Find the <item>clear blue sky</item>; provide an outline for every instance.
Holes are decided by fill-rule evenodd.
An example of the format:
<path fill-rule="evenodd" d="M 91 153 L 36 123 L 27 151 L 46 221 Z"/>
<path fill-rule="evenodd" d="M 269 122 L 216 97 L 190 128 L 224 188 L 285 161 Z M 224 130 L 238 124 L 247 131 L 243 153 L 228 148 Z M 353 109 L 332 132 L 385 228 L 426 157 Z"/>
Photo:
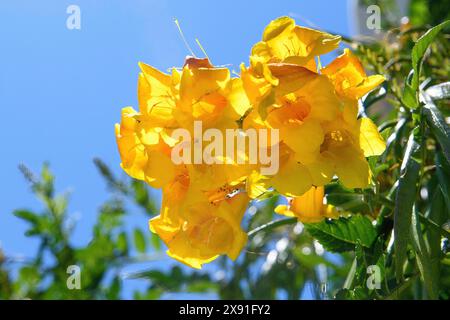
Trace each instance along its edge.
<path fill-rule="evenodd" d="M 177 17 L 189 43 L 196 51 L 195 38 L 199 38 L 214 64 L 231 64 L 231 68 L 237 70 L 240 62 L 247 62 L 251 45 L 260 40 L 263 29 L 270 20 L 283 15 L 290 15 L 303 25 L 309 21 L 319 28 L 342 34 L 349 34 L 347 1 L 320 0 L 233 1 L 115 0 L 1 0 L 0 5 L 0 100 L 2 139 L 0 174 L 2 188 L 0 202 L 0 242 L 6 254 L 33 254 L 36 243 L 23 235 L 27 225 L 11 214 L 14 209 L 24 207 L 39 209 L 40 205 L 32 196 L 17 167 L 18 163 L 24 163 L 36 172 L 44 161 L 49 161 L 56 176 L 58 190 L 70 189 L 73 193 L 69 212 L 79 218 L 74 239 L 76 244 L 83 245 L 89 241 L 97 209 L 107 197 L 104 183 L 97 173 L 92 161 L 93 157 L 100 157 L 118 174 L 122 174 L 114 136 L 114 123 L 119 121 L 121 108 L 128 105 L 137 106 L 136 86 L 139 60 L 164 70 L 173 66 L 182 66 L 184 58 L 188 53 L 173 22 Z M 67 7 L 72 4 L 78 5 L 81 10 L 81 30 L 66 29 Z M 146 217 L 137 213 L 126 222 L 131 226 L 147 224 Z"/>

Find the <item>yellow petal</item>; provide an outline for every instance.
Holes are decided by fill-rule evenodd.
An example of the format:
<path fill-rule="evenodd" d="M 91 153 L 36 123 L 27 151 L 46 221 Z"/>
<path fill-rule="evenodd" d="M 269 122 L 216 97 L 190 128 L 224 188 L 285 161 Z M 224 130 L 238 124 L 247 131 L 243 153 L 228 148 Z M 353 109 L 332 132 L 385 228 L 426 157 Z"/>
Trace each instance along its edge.
<path fill-rule="evenodd" d="M 282 33 L 293 29 L 295 25 L 295 21 L 291 18 L 286 16 L 283 16 L 271 21 L 266 27 L 263 34 L 263 41 L 268 41 L 278 36 Z"/>
<path fill-rule="evenodd" d="M 291 202 L 290 208 L 299 219 L 300 221 L 305 222 L 316 222 L 321 220 L 324 218 L 323 211 L 324 206 L 323 202 L 324 196 L 324 187 L 311 187 L 307 192 L 300 196 L 294 198 Z"/>
<path fill-rule="evenodd" d="M 271 185 L 279 192 L 284 195 L 291 197 L 302 195 L 304 193 L 310 188 L 312 184 L 311 177 L 308 170 L 304 165 L 297 163 L 292 155 L 286 164 L 280 165 L 280 169 L 277 175 L 272 178 L 268 180 L 267 184 Z"/>
<path fill-rule="evenodd" d="M 219 255 L 215 255 L 205 256 L 200 253 L 200 249 L 193 249 L 189 244 L 189 238 L 187 234 L 183 233 L 177 233 L 171 242 L 168 250 L 167 251 L 168 256 L 169 256 L 193 268 L 197 269 L 201 269 L 202 264 L 211 262 L 212 261 L 219 257 Z"/>
<path fill-rule="evenodd" d="M 306 67 L 312 71 L 316 72 L 316 65 L 313 57 L 332 51 L 337 48 L 340 41 L 340 37 L 331 35 L 317 30 L 296 26 L 294 20 L 288 17 L 281 17 L 270 22 L 266 28 L 263 35 L 263 40 L 255 45 L 252 50 L 252 56 L 259 56 L 267 62 L 285 62 L 295 64 Z"/>
<path fill-rule="evenodd" d="M 248 195 L 251 199 L 253 199 L 257 198 L 266 192 L 267 192 L 267 187 L 264 182 L 264 181 L 268 179 L 268 178 L 260 174 L 260 172 L 255 170 L 249 175 L 248 176 L 246 180 L 246 191 Z"/>
<path fill-rule="evenodd" d="M 147 163 L 145 167 L 145 179 L 147 183 L 151 186 L 155 188 L 160 188 L 169 183 L 175 176 L 175 166 L 171 160 L 170 156 L 158 151 L 149 151 Z"/>
<path fill-rule="evenodd" d="M 175 104 L 174 99 L 173 84 L 171 76 L 161 72 L 155 68 L 140 62 L 139 65 L 142 71 L 139 76 L 138 83 L 138 96 L 140 111 L 142 114 L 148 116 L 154 124 L 154 126 L 162 126 L 169 125 L 174 122 L 173 115 Z"/>
<path fill-rule="evenodd" d="M 352 96 L 350 97 L 360 98 L 374 89 L 385 81 L 385 77 L 381 75 L 373 75 L 363 79 L 357 86 L 348 88 L 347 93 L 347 95 Z"/>
<path fill-rule="evenodd" d="M 287 205 L 276 205 L 278 206 L 274 209 L 275 213 L 289 217 L 293 217 L 295 216 L 294 212 L 291 211 Z"/>
<path fill-rule="evenodd" d="M 306 165 L 307 168 L 311 176 L 312 184 L 316 186 L 322 186 L 330 182 L 334 175 L 334 167 L 333 162 L 328 159 L 321 155 L 316 158 L 315 161 Z"/>
<path fill-rule="evenodd" d="M 247 241 L 247 234 L 239 227 L 249 199 L 245 194 L 240 194 L 213 204 L 203 198 L 191 193 L 195 200 L 187 200 L 188 205 L 179 206 L 167 200 L 167 194 L 163 192 L 163 205 L 160 215 L 150 221 L 150 230 L 158 234 L 168 247 L 168 255 L 181 262 L 195 268 L 201 268 L 202 264 L 210 262 L 222 254 L 226 254 L 232 259 L 236 259 Z"/>
<path fill-rule="evenodd" d="M 368 118 L 362 118 L 358 120 L 359 124 L 360 134 L 359 139 L 360 147 L 364 152 L 364 156 L 366 157 L 380 155 L 383 153 L 386 147 L 386 143 L 381 136 L 375 124 Z"/>
<path fill-rule="evenodd" d="M 363 154 L 359 150 L 352 146 L 346 146 L 348 147 L 337 148 L 333 153 L 333 160 L 335 164 L 336 172 L 341 182 L 348 188 L 366 188 L 369 184 L 371 175 L 369 166 Z"/>
<path fill-rule="evenodd" d="M 343 109 L 342 114 L 344 121 L 348 123 L 350 126 L 354 126 L 356 127 L 358 126 L 357 122 L 358 110 L 359 106 L 358 105 L 358 100 L 352 99 L 353 100 L 348 99 L 344 99 L 343 102 Z"/>
<path fill-rule="evenodd" d="M 276 89 L 276 96 L 280 97 L 285 95 L 296 91 L 300 89 L 318 76 L 316 73 L 311 71 L 304 67 L 295 64 L 283 63 L 269 63 L 268 66 L 273 77 L 279 80 L 278 85 Z"/>
<path fill-rule="evenodd" d="M 337 35 L 333 35 L 320 31 L 312 29 L 305 27 L 296 27 L 294 31 L 297 37 L 302 43 L 305 47 L 306 50 L 310 50 L 310 56 L 317 56 L 325 54 L 333 50 L 337 49 L 341 40 L 341 37 Z"/>
<path fill-rule="evenodd" d="M 298 94 L 305 97 L 305 101 L 311 106 L 311 110 L 308 117 L 320 120 L 329 121 L 333 120 L 337 115 L 341 104 L 334 92 L 333 86 L 328 79 L 324 76 L 320 75 L 299 90 Z"/>
<path fill-rule="evenodd" d="M 140 180 L 144 180 L 144 170 L 147 163 L 147 154 L 144 146 L 140 141 L 136 133 L 136 128 L 137 122 L 135 118 L 137 113 L 130 107 L 122 108 L 122 115 L 121 124 L 115 124 L 115 131 L 116 139 L 121 159 L 121 167 L 132 177 Z"/>
<path fill-rule="evenodd" d="M 229 70 L 226 68 L 209 68 L 189 69 L 188 67 L 184 67 L 181 78 L 180 89 L 180 100 L 198 100 L 205 96 L 218 91 L 223 90 L 227 87 L 230 76 Z"/>
<path fill-rule="evenodd" d="M 320 150 L 320 146 L 324 140 L 324 134 L 321 126 L 319 122 L 314 120 L 308 120 L 301 124 L 294 127 L 282 127 L 280 130 L 280 137 L 295 153 L 295 160 L 304 164 L 308 164 L 316 160 Z"/>
<path fill-rule="evenodd" d="M 347 47 L 343 54 L 338 57 L 326 67 L 321 70 L 323 74 L 327 75 L 333 82 L 337 91 L 341 96 L 353 99 L 358 99 L 366 94 L 382 83 L 386 79 L 380 75 L 375 75 L 367 77 L 360 61 Z"/>
<path fill-rule="evenodd" d="M 228 96 L 228 99 L 230 103 L 232 108 L 227 109 L 232 109 L 235 113 L 235 120 L 243 116 L 251 107 L 251 103 L 244 89 L 243 82 L 241 78 L 235 78 L 231 80 L 231 91 Z"/>

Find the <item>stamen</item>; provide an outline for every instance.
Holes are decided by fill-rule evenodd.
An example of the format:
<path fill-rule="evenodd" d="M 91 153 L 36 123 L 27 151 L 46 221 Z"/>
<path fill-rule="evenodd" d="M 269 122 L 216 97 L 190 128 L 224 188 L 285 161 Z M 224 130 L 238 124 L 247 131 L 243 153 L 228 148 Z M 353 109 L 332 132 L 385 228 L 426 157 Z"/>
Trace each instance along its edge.
<path fill-rule="evenodd" d="M 178 29 L 180 35 L 186 47 L 193 57 L 196 57 L 193 51 L 189 45 L 183 33 L 179 23 L 178 19 L 175 18 L 174 21 Z"/>

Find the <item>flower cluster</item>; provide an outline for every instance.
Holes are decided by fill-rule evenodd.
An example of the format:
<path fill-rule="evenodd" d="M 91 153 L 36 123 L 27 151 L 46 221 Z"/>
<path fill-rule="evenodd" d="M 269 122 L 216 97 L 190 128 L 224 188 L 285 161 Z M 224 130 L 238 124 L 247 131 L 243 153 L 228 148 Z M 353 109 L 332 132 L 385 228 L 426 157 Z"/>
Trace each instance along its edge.
<path fill-rule="evenodd" d="M 327 217 L 334 217 L 338 214 L 335 208 L 323 204 L 324 186 L 336 175 L 347 188 L 364 188 L 369 186 L 371 175 L 366 157 L 382 154 L 385 144 L 372 120 L 364 117 L 358 118 L 358 100 L 385 80 L 381 75 L 367 76 L 358 60 L 348 49 L 327 66 L 321 69 L 318 57 L 336 49 L 340 41 L 340 37 L 296 25 L 292 18 L 282 17 L 271 22 L 264 31 L 262 41 L 253 46 L 248 67 L 242 63 L 239 77 L 232 78 L 227 68 L 212 66 L 208 59 L 188 57 L 182 69 L 174 68 L 169 75 L 141 62 L 138 83 L 139 113 L 130 107 L 123 108 L 121 123 L 116 125 L 116 136 L 123 168 L 133 178 L 143 180 L 153 187 L 162 189 L 161 213 L 150 221 L 150 229 L 159 235 L 166 245 L 170 256 L 195 268 L 224 254 L 235 260 L 246 243 L 247 236 L 240 226 L 249 201 L 272 189 L 291 199 L 289 206 L 277 206 L 276 213 L 298 217 L 301 221 L 314 222 Z M 172 160 L 173 151 L 183 143 L 174 133 L 179 127 L 194 133 L 194 122 L 202 122 L 202 128 L 213 128 L 225 133 L 227 129 L 241 130 L 258 129 L 279 130 L 279 141 L 269 140 L 268 145 L 277 144 L 279 168 L 275 175 L 263 175 L 259 169 L 260 164 L 244 163 L 220 154 L 214 156 L 223 160 L 207 163 L 195 160 L 195 149 L 204 147 L 195 139 L 188 141 L 193 163 L 179 163 Z M 246 159 L 251 156 L 250 148 L 242 155 Z"/>

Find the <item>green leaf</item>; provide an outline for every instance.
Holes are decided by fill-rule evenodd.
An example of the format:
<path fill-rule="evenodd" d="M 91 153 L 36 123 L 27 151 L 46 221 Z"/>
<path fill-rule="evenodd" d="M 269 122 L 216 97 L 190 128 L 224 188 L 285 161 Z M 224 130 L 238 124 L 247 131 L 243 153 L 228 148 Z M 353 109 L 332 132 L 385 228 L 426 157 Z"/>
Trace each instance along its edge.
<path fill-rule="evenodd" d="M 427 122 L 440 145 L 447 161 L 450 165 L 450 129 L 441 113 L 435 105 L 431 103 L 427 103 L 424 107 L 423 111 L 426 118 Z"/>
<path fill-rule="evenodd" d="M 381 157 L 380 163 L 386 163 L 389 155 L 392 149 L 395 156 L 401 157 L 403 152 L 402 147 L 403 149 L 403 141 L 407 133 L 408 127 L 408 122 L 405 117 L 401 117 L 398 121 L 395 127 L 394 132 L 390 135 L 386 141 L 386 150 Z"/>
<path fill-rule="evenodd" d="M 387 92 L 386 88 L 387 84 L 385 83 L 381 88 L 374 90 L 368 94 L 365 98 L 363 102 L 363 105 L 365 110 L 378 101 L 382 99 L 387 96 Z"/>
<path fill-rule="evenodd" d="M 107 288 L 106 294 L 106 298 L 109 300 L 116 300 L 120 298 L 120 293 L 122 286 L 120 277 L 116 276 L 112 281 L 110 284 L 109 288 Z"/>
<path fill-rule="evenodd" d="M 413 77 L 412 84 L 414 86 L 418 86 L 418 80 L 419 74 L 417 71 L 419 70 L 421 61 L 425 53 L 429 46 L 434 40 L 439 33 L 448 26 L 450 25 L 450 20 L 448 20 L 430 29 L 423 35 L 418 39 L 413 48 L 411 56 L 412 58 L 412 64 L 415 71 L 416 71 Z"/>
<path fill-rule="evenodd" d="M 137 203 L 144 206 L 148 204 L 149 198 L 148 192 L 145 186 L 145 184 L 140 181 L 136 180 L 133 180 L 132 185 L 133 188 L 135 193 L 135 199 L 136 203 Z"/>
<path fill-rule="evenodd" d="M 150 215 L 154 215 L 157 210 L 155 207 L 155 205 L 150 193 L 149 192 L 146 185 L 143 181 L 135 180 L 133 180 L 131 184 L 131 188 L 133 189 L 134 193 L 134 198 L 135 202 L 145 209 L 145 212 Z"/>
<path fill-rule="evenodd" d="M 39 219 L 39 217 L 37 214 L 27 210 L 16 210 L 12 213 L 16 216 L 33 224 L 34 224 L 38 223 Z"/>
<path fill-rule="evenodd" d="M 447 99 L 450 98 L 450 82 L 447 82 L 429 87 L 426 91 L 426 94 L 433 100 Z"/>
<path fill-rule="evenodd" d="M 187 292 L 195 292 L 200 293 L 213 292 L 218 290 L 219 286 L 219 284 L 213 282 L 208 279 L 205 280 L 191 281 L 190 280 L 187 284 L 186 289 Z"/>
<path fill-rule="evenodd" d="M 128 243 L 127 236 L 125 232 L 121 232 L 118 236 L 117 241 L 117 249 L 124 253 L 128 252 Z"/>
<path fill-rule="evenodd" d="M 402 100 L 405 105 L 410 108 L 415 108 L 418 106 L 417 95 L 416 95 L 419 85 L 419 80 L 422 60 L 425 53 L 429 46 L 443 29 L 450 25 L 450 20 L 448 20 L 430 29 L 423 35 L 418 39 L 413 48 L 411 55 L 413 71 L 410 81 L 407 81 L 403 95 Z"/>
<path fill-rule="evenodd" d="M 151 243 L 154 249 L 158 251 L 162 250 L 161 249 L 161 240 L 157 234 L 151 233 Z"/>
<path fill-rule="evenodd" d="M 414 132 L 412 132 L 409 138 L 406 149 L 401 168 L 400 179 L 399 177 L 395 201 L 394 216 L 394 236 L 395 240 L 394 245 L 395 248 L 396 270 L 397 281 L 403 277 L 403 265 L 406 259 L 407 248 L 410 238 L 410 229 L 413 206 L 417 195 L 417 181 L 419 177 L 420 163 L 414 158 L 418 155 L 420 148 L 419 144 L 415 141 Z"/>
<path fill-rule="evenodd" d="M 426 233 L 427 238 L 427 242 L 429 245 L 429 253 L 432 272 L 433 276 L 439 279 L 441 275 L 441 259 L 443 255 L 441 249 L 441 233 L 439 229 L 429 228 Z M 445 209 L 445 202 L 441 191 L 438 186 L 433 193 L 433 196 L 431 200 L 430 208 L 428 218 L 439 226 L 445 223 L 445 221 L 447 218 L 447 214 L 448 210 Z M 430 193 L 433 191 L 429 189 Z"/>
<path fill-rule="evenodd" d="M 414 248 L 416 252 L 417 263 L 428 294 L 430 299 L 437 299 L 438 295 L 439 285 L 438 287 L 439 278 L 437 273 L 433 272 L 430 255 L 427 247 L 425 243 L 420 224 L 419 219 L 419 215 L 415 209 L 411 221 L 411 228 L 412 240 Z"/>
<path fill-rule="evenodd" d="M 325 188 L 327 203 L 340 208 L 346 211 L 350 211 L 356 213 L 360 213 L 369 209 L 367 202 L 365 202 L 363 194 L 357 193 L 356 194 L 354 190 L 345 188 L 345 187 L 338 183 L 329 183 Z"/>
<path fill-rule="evenodd" d="M 326 250 L 333 252 L 341 252 L 353 250 L 356 244 L 359 244 L 364 247 L 369 248 L 372 244 L 376 237 L 376 232 L 371 222 L 367 217 L 360 215 L 355 215 L 348 218 L 341 218 L 334 220 L 327 220 L 317 223 L 311 223 L 305 224 L 306 230 L 323 245 Z"/>
<path fill-rule="evenodd" d="M 435 155 L 436 171 L 439 183 L 439 186 L 442 192 L 443 197 L 447 208 L 447 212 L 450 212 L 450 181 L 449 182 L 450 172 L 450 165 L 446 162 L 444 156 L 439 152 Z M 450 218 L 450 213 L 449 214 L 448 218 Z"/>
<path fill-rule="evenodd" d="M 146 244 L 145 237 L 142 231 L 141 230 L 136 228 L 135 230 L 134 228 L 134 240 L 135 246 L 138 252 L 143 253 L 146 251 Z"/>
<path fill-rule="evenodd" d="M 367 289 L 363 287 L 359 286 L 351 290 L 347 289 L 342 289 L 337 292 L 334 298 L 337 300 L 365 300 L 369 298 L 367 294 Z"/>
<path fill-rule="evenodd" d="M 412 88 L 410 85 L 411 84 L 406 83 L 405 86 L 403 93 L 402 100 L 403 104 L 409 108 L 413 109 L 417 108 L 418 104 L 416 95 L 417 89 Z"/>

